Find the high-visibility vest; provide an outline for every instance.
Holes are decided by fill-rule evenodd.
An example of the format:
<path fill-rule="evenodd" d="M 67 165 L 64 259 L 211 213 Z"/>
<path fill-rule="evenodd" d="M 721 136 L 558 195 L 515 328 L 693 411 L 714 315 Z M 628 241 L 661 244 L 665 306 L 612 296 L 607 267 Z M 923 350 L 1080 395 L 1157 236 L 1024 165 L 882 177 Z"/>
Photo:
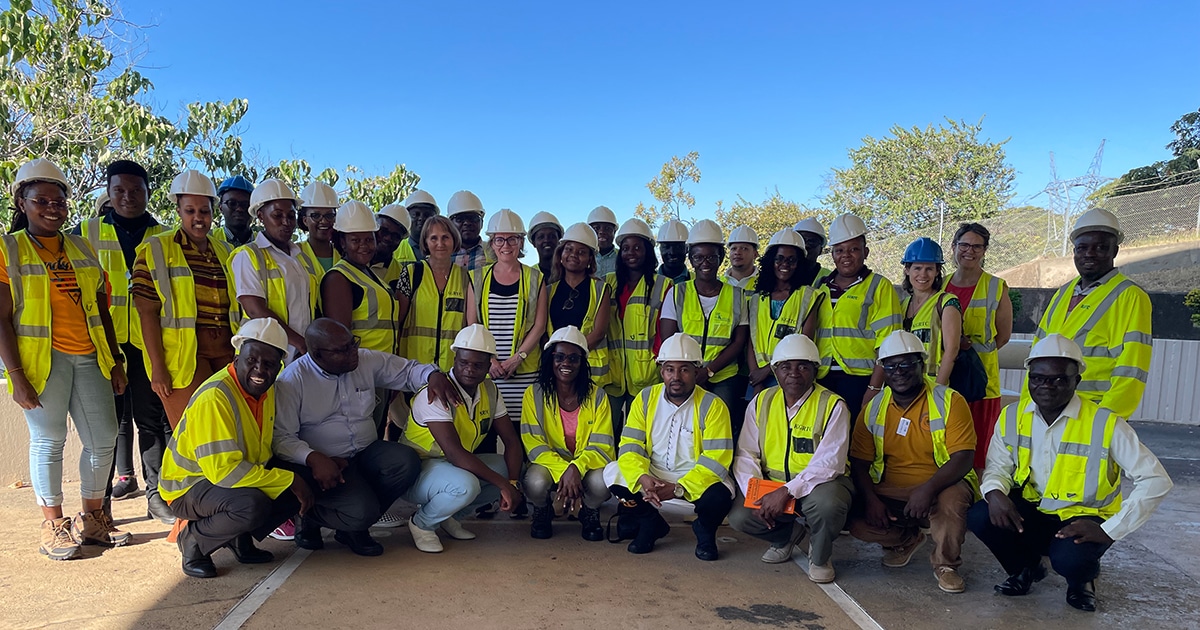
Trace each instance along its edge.
<path fill-rule="evenodd" d="M 676 483 L 684 487 L 684 499 L 694 502 L 708 488 L 729 478 L 734 446 L 728 408 L 717 396 L 697 386 L 690 402 L 692 406 L 693 443 L 692 448 L 697 464 Z M 650 455 L 653 451 L 653 427 L 657 406 L 662 398 L 665 386 L 660 383 L 642 390 L 633 401 L 621 435 L 618 453 L 618 466 L 628 488 L 635 493 L 640 489 L 639 478 L 650 471 Z"/>
<path fill-rule="evenodd" d="M 137 256 L 144 256 L 161 304 L 159 312 L 162 346 L 173 388 L 180 389 L 187 387 L 194 377 L 197 363 L 198 342 L 195 330 L 198 312 L 194 276 L 181 246 L 175 240 L 179 229 L 149 237 L 138 247 Z M 228 244 L 218 240 L 210 234 L 208 238 L 209 246 L 221 264 L 227 279 L 232 277 L 229 265 L 232 250 Z M 141 347 L 147 374 L 153 373 L 148 351 Z M 237 322 L 237 310 L 231 294 L 230 323 Z"/>
<path fill-rule="evenodd" d="M 1003 297 L 1009 290 L 1004 280 L 984 272 L 976 284 L 969 303 L 963 306 L 963 335 L 971 340 L 972 346 L 979 356 L 987 374 L 987 386 L 985 398 L 997 398 L 1001 397 L 999 363 L 998 358 L 996 317 Z"/>
<path fill-rule="evenodd" d="M 833 270 L 819 266 L 816 276 L 810 286 L 815 289 L 819 289 L 824 280 L 833 273 Z"/>
<path fill-rule="evenodd" d="M 1119 416 L 1127 418 L 1133 414 L 1141 400 L 1149 373 L 1152 352 L 1151 305 L 1148 295 L 1129 278 L 1118 272 L 1088 294 L 1074 309 L 1068 310 L 1075 281 L 1066 284 L 1054 295 L 1041 319 L 1034 343 L 1055 332 L 1072 339 L 1080 346 L 1087 368 L 1076 391 L 1083 398 L 1109 408 Z"/>
<path fill-rule="evenodd" d="M 140 319 L 129 296 L 131 274 L 113 224 L 104 222 L 104 217 L 96 217 L 84 221 L 80 228 L 81 233 L 92 246 L 102 267 L 107 274 L 110 287 L 109 307 L 117 343 L 132 343 L 138 347 L 142 347 Z M 142 240 L 165 231 L 164 227 L 156 223 L 146 227 Z"/>
<path fill-rule="evenodd" d="M 424 259 L 424 255 L 420 252 L 414 249 L 409 239 L 405 237 L 395 251 L 393 257 L 395 261 L 403 263 L 410 263 L 419 261 Z"/>
<path fill-rule="evenodd" d="M 618 379 L 622 373 L 617 352 L 609 352 L 614 343 L 610 327 L 610 334 L 595 347 L 589 350 L 588 355 L 589 370 L 594 386 L 603 387 L 612 395 L 621 395 L 624 391 L 614 392 L 614 388 L 623 384 Z M 607 304 L 601 303 L 605 286 L 604 279 L 592 278 L 587 281 L 590 293 L 588 309 L 585 314 L 581 331 L 586 337 L 594 331 L 597 315 L 600 308 L 610 308 L 611 301 Z M 560 280 L 551 284 L 549 288 L 550 303 L 564 283 Z M 554 333 L 553 323 L 548 318 L 547 335 Z"/>
<path fill-rule="evenodd" d="M 283 468 L 266 468 L 271 457 L 275 407 L 275 387 L 269 388 L 262 398 L 262 425 L 260 429 L 234 378 L 228 369 L 221 369 L 197 389 L 168 443 L 160 474 L 159 486 L 162 497 L 168 501 L 179 498 L 198 482 L 206 479 L 214 485 L 224 488 L 257 488 L 273 499 L 288 490 L 293 480 L 293 473 Z"/>
<path fill-rule="evenodd" d="M 927 378 L 925 391 L 935 463 L 939 468 L 949 462 L 950 456 L 946 444 L 946 418 L 952 403 L 952 397 L 957 393 L 948 387 L 938 384 L 933 379 Z M 880 483 L 884 472 L 884 444 L 887 409 L 893 397 L 891 387 L 885 387 L 883 392 L 873 398 L 868 405 L 865 418 L 868 430 L 874 439 L 875 455 L 869 471 L 874 484 Z M 964 477 L 977 492 L 979 484 L 977 474 L 972 470 Z"/>
<path fill-rule="evenodd" d="M 255 243 L 250 243 L 232 250 L 231 263 L 240 253 L 245 252 L 265 291 L 268 309 L 287 324 L 289 316 L 287 295 L 289 290 L 302 290 L 302 287 L 289 286 L 281 269 L 274 259 L 275 252 L 269 253 L 262 247 Z M 316 313 L 319 290 L 317 278 L 309 272 L 307 286 L 307 301 L 309 305 L 310 316 Z M 230 277 L 231 284 L 230 295 L 236 301 L 237 291 L 232 273 Z M 239 326 L 245 324 L 251 318 L 240 308 L 241 316 Z M 305 331 L 295 331 L 301 334 Z"/>
<path fill-rule="evenodd" d="M 351 313 L 351 331 L 360 338 L 361 347 L 387 353 L 395 353 L 397 349 L 398 329 L 399 325 L 397 321 L 399 305 L 390 290 L 374 277 L 373 273 L 363 271 L 344 258 L 331 267 L 330 273 L 337 272 L 345 276 L 348 281 L 360 287 L 364 293 L 363 298 Z"/>
<path fill-rule="evenodd" d="M 733 278 L 727 269 L 724 275 L 724 281 L 732 286 L 743 289 L 744 292 L 749 292 L 754 289 L 759 273 L 758 267 L 755 267 L 752 273 L 744 278 L 740 279 Z"/>
<path fill-rule="evenodd" d="M 568 450 L 556 394 L 552 392 L 548 394 L 536 383 L 524 391 L 520 430 L 523 444 L 530 462 L 545 467 L 557 483 L 569 465 L 574 464 L 581 476 L 592 470 L 601 469 L 615 459 L 615 445 L 610 404 L 603 389 L 595 386 L 591 396 L 582 401 L 579 408 L 574 450 Z"/>
<path fill-rule="evenodd" d="M 704 364 L 711 362 L 732 343 L 734 329 L 741 322 L 745 301 L 743 290 L 722 281 L 716 305 L 706 318 L 693 280 L 681 284 L 674 287 L 674 298 L 680 331 L 700 342 Z M 734 360 L 717 372 L 708 380 L 713 383 L 721 382 L 737 374 L 738 362 Z"/>
<path fill-rule="evenodd" d="M 538 301 L 542 285 L 542 274 L 538 269 L 522 264 L 518 286 L 518 306 L 514 323 L 512 348 L 509 356 L 516 354 L 525 338 L 536 323 Z M 481 269 L 470 273 L 473 284 L 479 322 L 490 329 L 490 295 L 488 289 L 493 272 L 494 262 Z M 528 374 L 537 372 L 540 368 L 541 352 L 541 344 L 538 343 L 519 366 L 516 374 Z"/>
<path fill-rule="evenodd" d="M 321 263 L 319 258 L 313 250 L 310 242 L 306 241 L 299 242 L 300 253 L 297 258 L 308 273 L 314 276 L 317 280 L 319 287 L 319 282 L 326 272 Z M 332 256 L 333 260 L 333 264 L 340 262 L 342 258 L 335 248 Z"/>
<path fill-rule="evenodd" d="M 813 389 L 794 417 L 789 422 L 785 397 L 780 386 L 769 387 L 757 396 L 755 414 L 759 435 L 760 471 L 766 478 L 776 481 L 786 483 L 805 470 L 823 438 L 836 404 L 843 400 L 838 395 L 818 384 L 814 384 Z"/>
<path fill-rule="evenodd" d="M 450 348 L 457 333 L 466 326 L 466 311 L 467 289 L 470 280 L 466 271 L 460 266 L 452 265 L 444 291 L 439 291 L 429 263 L 423 261 L 415 264 L 411 271 L 420 269 L 421 279 L 415 289 L 405 331 L 404 350 L 403 355 L 418 362 L 433 364 L 446 373 L 453 367 L 454 355 Z"/>
<path fill-rule="evenodd" d="M 453 412 L 453 424 L 462 445 L 469 452 L 473 452 L 481 443 L 490 430 L 492 423 L 493 409 L 500 396 L 493 380 L 486 379 L 479 386 L 480 397 L 473 414 L 468 414 L 466 404 L 457 405 Z M 418 423 L 418 419 L 415 415 L 406 426 L 402 441 L 415 449 L 422 459 L 446 457 L 444 451 L 428 428 Z M 425 386 L 419 390 L 415 396 L 427 396 Z"/>
<path fill-rule="evenodd" d="M 816 293 L 811 287 L 801 287 L 790 294 L 783 307 L 778 319 L 772 318 L 771 305 L 771 294 L 757 293 L 750 296 L 749 303 L 752 341 L 756 359 L 760 365 L 770 365 L 772 355 L 780 340 L 791 334 L 801 333 L 803 322 L 808 318 Z"/>
<path fill-rule="evenodd" d="M 3 249 L 9 280 L 13 309 L 12 315 L 20 364 L 27 379 L 40 397 L 43 393 L 51 368 L 52 334 L 52 318 L 49 293 L 54 291 L 45 264 L 38 254 L 36 245 L 26 229 L 15 233 L 0 236 L 0 245 Z M 79 236 L 62 234 L 63 251 L 72 265 L 80 292 L 81 308 L 86 318 L 89 336 L 96 351 L 98 365 L 105 378 L 111 378 L 111 372 L 115 364 L 101 318 L 102 303 L 98 302 L 97 295 L 104 291 L 104 272 L 90 245 Z M 9 394 L 13 392 L 13 381 L 6 377 L 7 387 Z"/>
<path fill-rule="evenodd" d="M 1064 521 L 1077 516 L 1098 516 L 1107 520 L 1119 511 L 1122 499 L 1120 488 L 1122 469 L 1109 457 L 1111 442 L 1117 425 L 1121 420 L 1117 414 L 1081 397 L 1081 408 L 1078 417 L 1067 419 L 1052 468 L 1043 488 L 1036 488 L 1030 479 L 1033 411 L 1025 411 L 1031 399 L 1023 396 L 1018 402 L 1006 406 L 996 427 L 1014 465 L 1013 483 L 1021 489 L 1023 498 L 1038 506 L 1039 511 L 1056 515 Z"/>
<path fill-rule="evenodd" d="M 818 378 L 826 377 L 834 361 L 848 374 L 859 376 L 870 375 L 874 368 L 878 345 L 890 334 L 901 327 L 902 317 L 897 293 L 891 281 L 876 272 L 871 272 L 868 278 L 851 287 L 842 294 L 835 307 L 830 298 L 828 284 L 822 284 L 818 292 L 825 295 L 819 306 L 817 344 L 822 360 Z"/>
<path fill-rule="evenodd" d="M 214 227 L 210 232 L 209 236 L 219 241 L 228 245 L 231 250 L 241 245 L 232 241 L 231 241 L 226 228 L 222 227 L 220 228 Z M 250 242 L 253 242 L 259 232 L 256 228 L 251 228 Z"/>
<path fill-rule="evenodd" d="M 926 362 L 926 371 L 927 375 L 936 377 L 944 351 L 940 317 L 936 314 L 945 307 L 945 302 L 955 296 L 944 291 L 938 291 L 924 302 L 913 317 L 910 325 L 907 329 L 924 342 L 927 357 Z M 906 316 L 912 299 L 912 295 L 907 295 L 901 302 L 901 310 L 902 316 Z"/>
<path fill-rule="evenodd" d="M 651 385 L 661 382 L 653 345 L 662 306 L 667 292 L 672 286 L 670 279 L 656 274 L 652 288 L 646 284 L 644 276 L 640 277 L 625 307 L 624 318 L 620 316 L 617 289 L 617 273 L 607 276 L 612 302 L 612 311 L 610 317 L 610 340 L 615 340 L 619 344 L 624 378 L 624 392 L 638 392 Z"/>

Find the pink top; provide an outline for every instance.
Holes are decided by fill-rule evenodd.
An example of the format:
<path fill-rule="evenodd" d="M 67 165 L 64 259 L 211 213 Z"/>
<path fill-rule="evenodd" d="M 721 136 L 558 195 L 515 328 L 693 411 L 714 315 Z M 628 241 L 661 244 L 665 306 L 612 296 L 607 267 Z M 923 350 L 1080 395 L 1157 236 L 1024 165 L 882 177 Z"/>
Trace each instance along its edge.
<path fill-rule="evenodd" d="M 964 311 L 969 305 L 976 286 L 972 285 L 968 287 L 959 287 L 951 283 L 947 282 L 944 288 L 945 291 L 957 297 Z"/>
<path fill-rule="evenodd" d="M 576 437 L 578 428 L 578 424 L 579 408 L 570 412 L 560 409 L 560 415 L 562 422 L 567 450 L 574 453 L 576 449 Z"/>

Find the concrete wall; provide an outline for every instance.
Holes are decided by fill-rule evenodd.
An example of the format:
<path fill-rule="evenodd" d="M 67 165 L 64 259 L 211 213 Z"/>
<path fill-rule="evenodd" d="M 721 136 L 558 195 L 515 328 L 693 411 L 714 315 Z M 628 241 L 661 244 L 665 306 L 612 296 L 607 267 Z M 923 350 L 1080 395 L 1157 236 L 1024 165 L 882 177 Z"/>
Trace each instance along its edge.
<path fill-rule="evenodd" d="M 0 481 L 5 487 L 19 481 L 26 483 L 30 482 L 28 453 L 29 443 L 29 433 L 23 412 L 7 392 L 7 384 L 4 379 L 0 379 L 0 429 Z M 74 480 L 78 478 L 78 463 L 82 447 L 73 425 L 69 426 L 67 443 L 64 454 L 64 480 Z"/>

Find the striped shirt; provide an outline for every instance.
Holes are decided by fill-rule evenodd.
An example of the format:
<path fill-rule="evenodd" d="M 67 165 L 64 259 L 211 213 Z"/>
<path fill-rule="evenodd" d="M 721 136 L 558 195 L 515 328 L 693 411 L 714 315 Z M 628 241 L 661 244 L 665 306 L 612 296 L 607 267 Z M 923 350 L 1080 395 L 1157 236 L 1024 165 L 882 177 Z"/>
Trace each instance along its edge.
<path fill-rule="evenodd" d="M 211 247 L 203 253 L 196 249 L 188 237 L 179 229 L 172 240 L 181 246 L 186 262 L 194 277 L 197 312 L 197 326 L 206 327 L 229 328 L 229 312 L 231 304 L 228 289 L 228 282 L 224 268 Z M 133 267 L 130 293 L 134 296 L 159 305 L 161 301 L 146 260 L 146 249 L 138 255 Z"/>

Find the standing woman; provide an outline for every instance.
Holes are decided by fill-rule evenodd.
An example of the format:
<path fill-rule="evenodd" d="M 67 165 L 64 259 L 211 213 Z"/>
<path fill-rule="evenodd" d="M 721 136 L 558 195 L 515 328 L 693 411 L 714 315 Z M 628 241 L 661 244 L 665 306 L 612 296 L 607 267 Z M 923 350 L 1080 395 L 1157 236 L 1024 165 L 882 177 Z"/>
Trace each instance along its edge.
<path fill-rule="evenodd" d="M 471 273 L 478 322 L 484 325 L 496 340 L 497 353 L 491 359 L 490 376 L 496 384 L 513 421 L 519 425 L 521 420 L 520 411 L 525 390 L 537 381 L 541 354 L 540 343 L 547 325 L 548 291 L 543 282 L 540 270 L 520 264 L 519 258 L 524 254 L 525 229 L 520 216 L 508 209 L 502 209 L 490 219 L 486 232 L 495 262 Z M 496 434 L 490 431 L 482 447 L 491 449 L 482 452 L 495 452 Z"/>
<path fill-rule="evenodd" d="M 621 377 L 609 391 L 614 396 L 623 395 L 617 408 L 622 412 L 614 412 L 619 424 L 623 423 L 625 408 L 641 390 L 661 381 L 660 373 L 655 362 L 661 342 L 660 325 L 661 308 L 672 285 L 671 280 L 658 273 L 658 261 L 654 251 L 655 242 L 649 227 L 645 222 L 635 218 L 626 221 L 617 232 L 616 239 L 620 252 L 616 272 L 605 279 L 614 298 L 610 336 L 613 340 L 614 348 L 618 348 L 615 366 L 621 370 Z"/>
<path fill-rule="evenodd" d="M 43 517 L 39 552 L 57 561 L 80 557 L 80 543 L 119 546 L 129 542 L 131 535 L 116 529 L 103 504 L 117 434 L 117 417 L 111 396 L 123 393 L 127 382 L 108 306 L 104 275 L 93 250 L 82 237 L 60 232 L 69 215 L 69 185 L 59 168 L 48 160 L 36 159 L 24 164 L 17 172 L 12 192 L 16 205 L 9 234 L 0 238 L 0 354 L 12 399 L 23 409 L 30 434 L 30 477 Z M 74 520 L 63 515 L 62 463 L 69 411 L 83 446 L 79 467 L 83 509 Z"/>
<path fill-rule="evenodd" d="M 815 338 L 820 300 L 819 295 L 811 286 L 820 269 L 807 258 L 804 240 L 793 229 L 782 229 L 773 235 L 759 263 L 760 270 L 754 293 L 749 296 L 751 336 L 746 359 L 750 369 L 750 384 L 755 394 L 778 383 L 771 369 L 771 357 L 777 344 L 787 335 L 801 333 L 810 338 Z"/>
<path fill-rule="evenodd" d="M 990 241 L 990 231 L 980 223 L 964 223 L 955 233 L 953 243 L 954 260 L 957 268 L 946 287 L 946 291 L 957 296 L 964 308 L 962 316 L 962 335 L 968 338 L 979 355 L 987 374 L 987 386 L 985 398 L 970 404 L 978 441 L 975 453 L 974 468 L 983 469 L 986 459 L 986 453 L 1001 407 L 1001 398 L 998 350 L 1010 341 L 1013 322 L 1013 308 L 1006 282 L 985 272 L 982 268 Z"/>
<path fill-rule="evenodd" d="M 337 194 L 329 185 L 319 181 L 314 181 L 303 189 L 300 195 L 301 202 L 299 227 L 307 233 L 307 239 L 299 245 L 302 253 L 299 258 L 309 273 L 319 280 L 341 259 L 332 242 L 337 207 L 339 206 Z"/>
<path fill-rule="evenodd" d="M 935 378 L 939 385 L 948 385 L 959 350 L 962 331 L 962 319 L 960 302 L 957 297 L 942 290 L 944 261 L 941 247 L 932 238 L 920 237 L 906 248 L 902 260 L 905 276 L 902 287 L 908 295 L 901 302 L 904 329 L 915 334 L 925 345 L 927 357 L 927 375 Z"/>
<path fill-rule="evenodd" d="M 575 223 L 565 231 L 553 255 L 551 283 L 549 287 L 548 328 L 551 332 L 567 326 L 575 326 L 586 336 L 589 350 L 588 362 L 591 378 L 597 387 L 609 386 L 619 374 L 619 362 L 610 361 L 609 325 L 610 319 L 610 292 L 603 279 L 595 277 L 597 267 L 598 239 L 593 229 L 585 223 Z"/>
<path fill-rule="evenodd" d="M 169 196 L 176 204 L 180 225 L 177 229 L 150 237 L 139 247 L 133 269 L 130 289 L 142 328 L 143 355 L 153 390 L 161 400 L 172 430 L 178 425 L 193 393 L 204 381 L 233 361 L 231 314 L 232 302 L 228 291 L 229 263 L 233 247 L 211 234 L 214 204 L 218 198 L 211 180 L 196 170 L 185 170 L 172 181 Z"/>
<path fill-rule="evenodd" d="M 418 362 L 436 365 L 442 372 L 449 372 L 454 363 L 454 353 L 450 347 L 459 331 L 477 320 L 474 295 L 469 276 L 465 269 L 452 263 L 454 254 L 462 245 L 457 229 L 448 218 L 436 214 L 425 220 L 422 230 L 421 249 L 425 259 L 412 265 L 410 301 L 418 307 L 410 309 L 406 323 L 401 355 Z"/>

